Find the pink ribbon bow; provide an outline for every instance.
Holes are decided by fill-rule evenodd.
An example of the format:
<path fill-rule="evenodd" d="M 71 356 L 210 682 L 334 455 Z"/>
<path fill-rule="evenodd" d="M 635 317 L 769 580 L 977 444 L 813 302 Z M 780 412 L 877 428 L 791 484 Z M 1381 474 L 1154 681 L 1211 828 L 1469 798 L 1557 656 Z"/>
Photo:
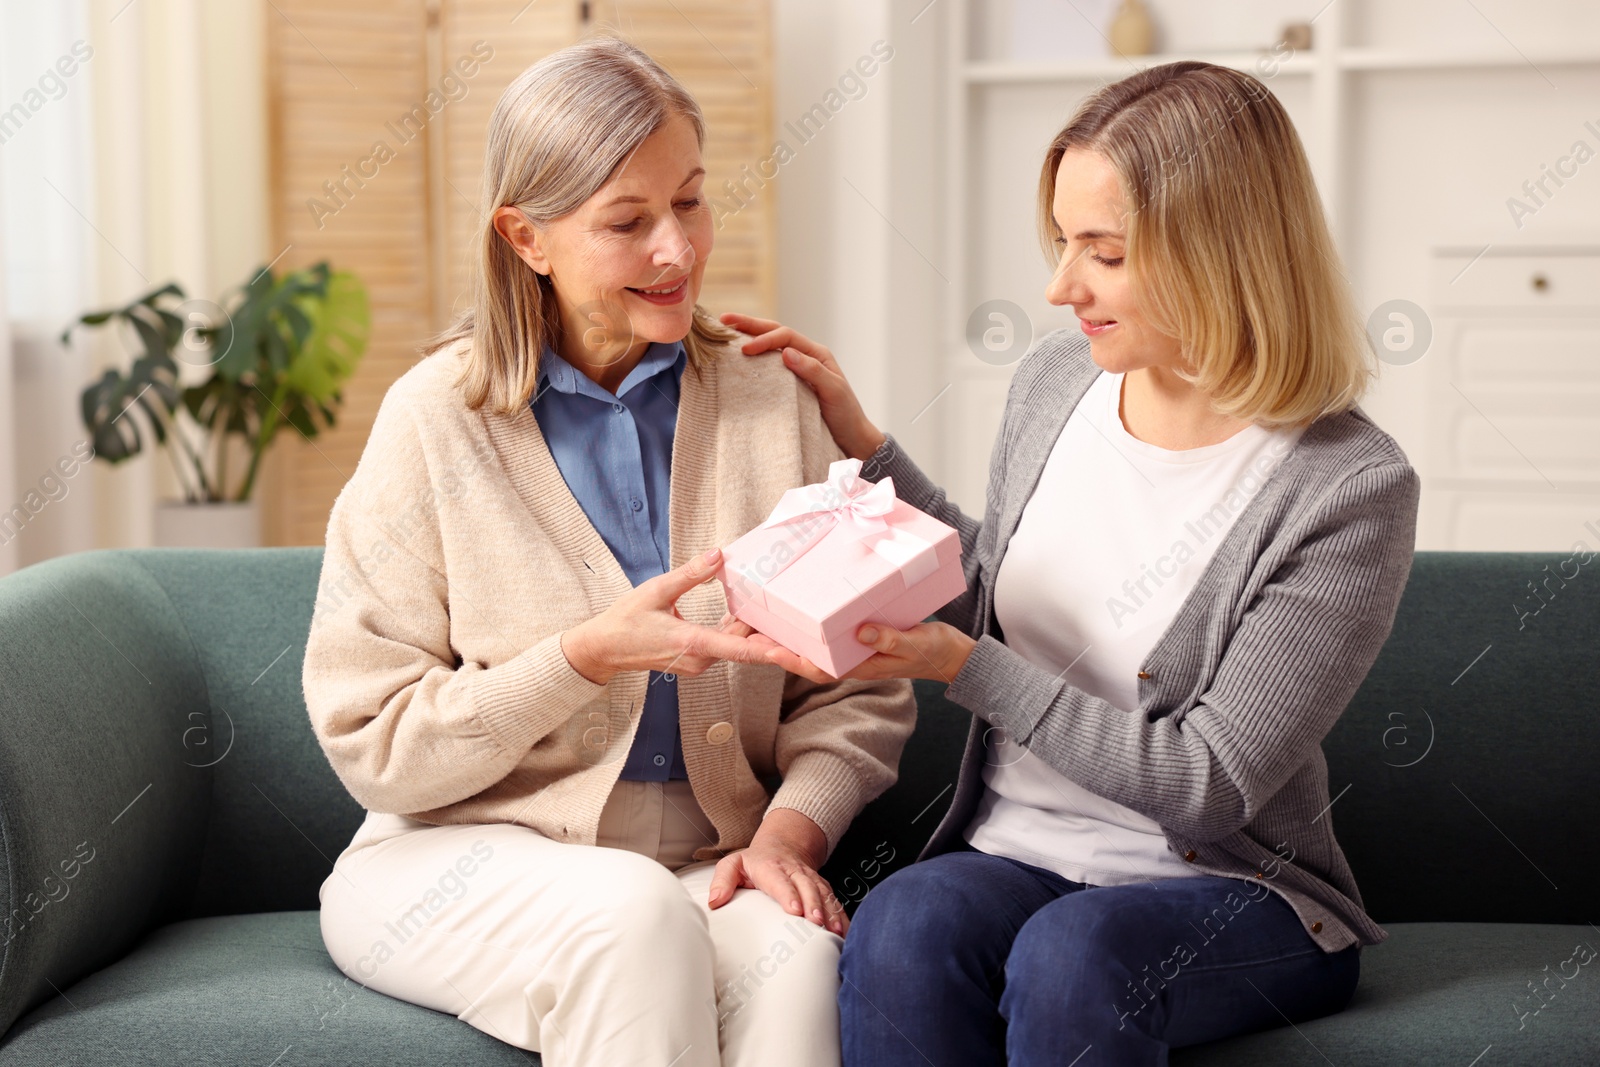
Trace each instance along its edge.
<path fill-rule="evenodd" d="M 860 479 L 861 460 L 847 459 L 830 463 L 828 480 L 787 491 L 758 529 L 788 528 L 785 538 L 772 546 L 786 545 L 790 551 L 786 559 L 774 557 L 757 570 L 748 570 L 740 576 L 758 587 L 766 585 L 827 536 L 835 531 L 853 540 L 863 540 L 874 534 L 889 532 L 890 527 L 883 517 L 891 512 L 896 501 L 892 479 L 887 477 L 875 484 Z"/>

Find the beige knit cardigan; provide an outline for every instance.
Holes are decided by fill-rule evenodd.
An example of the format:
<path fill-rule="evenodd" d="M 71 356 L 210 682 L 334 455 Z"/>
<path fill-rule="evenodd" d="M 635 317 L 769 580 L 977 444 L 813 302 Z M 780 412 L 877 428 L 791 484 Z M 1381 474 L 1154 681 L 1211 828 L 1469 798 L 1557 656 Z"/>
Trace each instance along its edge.
<path fill-rule="evenodd" d="M 438 824 L 515 822 L 558 841 L 593 844 L 600 814 L 634 739 L 649 674 L 624 671 L 602 686 L 575 672 L 561 651 L 561 633 L 613 604 L 632 584 L 568 489 L 527 406 L 508 416 L 469 409 L 455 383 L 466 342 L 422 359 L 388 390 L 358 466 L 334 505 L 304 667 L 303 688 L 314 730 L 337 775 L 363 807 Z M 812 683 L 773 666 L 718 663 L 698 677 L 679 677 L 679 718 L 689 783 L 720 837 L 695 854 L 703 860 L 747 845 L 768 808 L 792 808 L 810 817 L 826 834 L 829 852 L 864 804 L 892 784 L 916 713 L 911 687 L 906 681 Z M 829 462 L 842 458 L 822 422 L 814 395 L 778 361 L 723 350 L 705 366 L 685 368 L 671 466 L 670 535 L 673 566 L 733 540 L 762 521 L 786 489 L 825 479 Z M 716 626 L 727 607 L 720 582 L 695 588 L 677 604 L 684 619 Z"/>

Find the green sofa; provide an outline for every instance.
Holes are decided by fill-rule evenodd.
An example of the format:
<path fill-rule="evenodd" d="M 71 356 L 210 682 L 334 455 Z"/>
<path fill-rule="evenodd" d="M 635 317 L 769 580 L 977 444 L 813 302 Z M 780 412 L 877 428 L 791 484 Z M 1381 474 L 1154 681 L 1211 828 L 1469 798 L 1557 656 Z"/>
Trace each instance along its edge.
<path fill-rule="evenodd" d="M 0 841 L 6 921 L 0 967 L 0 1064 L 96 1064 L 519 1064 L 538 1060 L 451 1018 L 359 988 L 333 968 L 319 937 L 316 891 L 363 814 L 334 777 L 311 732 L 301 695 L 300 671 L 321 555 L 317 550 L 91 552 L 32 567 L 0 580 Z M 1393 936 L 1365 953 L 1360 991 L 1344 1014 L 1172 1054 L 1180 1065 L 1600 1063 L 1600 853 L 1600 711 L 1595 696 L 1600 650 L 1600 577 L 1562 555 L 1419 553 L 1390 642 L 1326 746 L 1337 829 L 1372 913 Z M 864 812 L 827 867 L 836 890 L 850 903 L 915 855 L 947 804 L 969 716 L 919 682 L 920 720 L 897 785 Z"/>

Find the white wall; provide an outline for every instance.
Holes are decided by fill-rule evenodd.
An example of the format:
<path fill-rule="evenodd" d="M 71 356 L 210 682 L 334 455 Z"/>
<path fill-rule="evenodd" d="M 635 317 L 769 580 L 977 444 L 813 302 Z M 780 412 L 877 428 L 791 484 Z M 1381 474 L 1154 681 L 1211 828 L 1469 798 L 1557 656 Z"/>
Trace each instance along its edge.
<path fill-rule="evenodd" d="M 940 464 L 937 407 L 927 407 L 941 392 L 938 305 L 950 297 L 943 262 L 940 94 L 943 90 L 944 26 L 937 7 L 924 0 L 774 0 L 776 130 L 797 152 L 774 186 L 779 209 L 778 313 L 786 323 L 833 348 L 873 419 L 937 476 Z M 893 54 L 868 78 L 862 98 L 847 102 L 819 134 L 801 146 L 784 127 L 821 101 L 874 45 Z"/>
<path fill-rule="evenodd" d="M 95 296 L 90 276 L 99 238 L 84 218 L 96 219 L 87 121 L 93 104 L 96 51 L 88 3 L 35 4 L 6 0 L 0 6 L 0 107 L 9 108 L 22 101 L 31 113 L 0 145 L 0 185 L 4 185 L 3 253 L 7 275 L 10 360 L 5 386 L 12 395 L 13 419 L 5 440 L 6 475 L 13 491 L 0 499 L 0 508 L 22 504 L 29 518 L 11 546 L 11 565 L 20 566 L 59 552 L 92 547 L 94 472 L 73 468 L 73 477 L 57 481 L 56 463 L 85 437 L 78 416 L 77 393 L 89 379 L 90 365 L 85 352 L 62 349 L 55 337 Z M 89 50 L 89 59 L 80 61 L 73 47 Z"/>
<path fill-rule="evenodd" d="M 82 336 L 70 351 L 55 340 L 63 326 L 87 309 L 118 304 L 174 279 L 192 295 L 216 298 L 274 255 L 266 249 L 268 224 L 264 10 L 261 0 L 203 3 L 199 0 L 84 0 L 46 5 L 0 0 L 0 106 L 7 106 L 77 40 L 93 49 L 60 96 L 33 114 L 19 134 L 0 148 L 5 187 L 12 193 L 4 251 L 12 273 L 13 368 L 4 378 L 17 415 L 3 467 L 21 493 L 85 438 L 77 401 L 82 388 L 107 365 L 127 365 L 128 349 L 104 331 Z M 149 545 L 155 500 L 179 495 L 170 462 L 157 451 L 112 468 L 101 461 L 68 481 L 66 493 L 34 517 L 14 544 L 16 566 L 84 548 Z"/>
<path fill-rule="evenodd" d="M 201 65 L 202 127 L 205 131 L 204 182 L 206 190 L 207 284 L 213 293 L 241 283 L 256 269 L 273 259 L 281 249 L 270 247 L 270 165 L 267 134 L 266 5 L 260 0 L 228 0 L 227 4 L 205 3 L 200 12 L 199 28 L 202 53 L 213 58 Z"/>
<path fill-rule="evenodd" d="M 14 381 L 9 329 L 0 328 L 0 522 L 18 501 L 13 457 L 14 429 Z M 0 576 L 15 570 L 17 557 L 15 537 L 4 528 L 0 526 Z M 0 326 L 7 321 L 5 257 L 0 256 Z M 5 232 L 4 189 L 0 187 L 0 248 L 4 247 Z"/>

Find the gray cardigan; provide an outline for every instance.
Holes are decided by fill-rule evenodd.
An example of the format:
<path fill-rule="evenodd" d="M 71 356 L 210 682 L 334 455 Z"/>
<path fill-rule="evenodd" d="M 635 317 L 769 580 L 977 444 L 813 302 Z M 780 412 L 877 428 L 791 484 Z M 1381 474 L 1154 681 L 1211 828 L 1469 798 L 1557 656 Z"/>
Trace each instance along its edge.
<path fill-rule="evenodd" d="M 1388 636 L 1411 567 L 1420 482 L 1399 445 L 1358 408 L 1316 420 L 1242 511 L 1139 672 L 1139 708 L 1118 708 L 1033 665 L 1004 644 L 993 610 L 995 576 L 1008 542 L 1066 420 L 1100 371 L 1077 331 L 1059 331 L 1042 338 L 1016 369 L 992 455 L 983 523 L 964 515 L 890 438 L 862 467 L 869 478 L 893 477 L 898 497 L 959 529 L 969 590 L 936 616 L 980 641 L 948 688 L 947 697 L 975 713 L 951 807 L 919 859 L 958 848 L 983 791 L 985 722 L 998 727 L 1071 780 L 1158 822 L 1172 851 L 1206 873 L 1263 882 L 1291 903 L 1310 936 L 1326 951 L 1383 941 L 1388 934 L 1365 914 L 1353 876 L 1333 833 L 1326 765 L 1320 744 L 1363 680 Z M 1084 500 L 1084 521 L 1116 522 Z"/>

